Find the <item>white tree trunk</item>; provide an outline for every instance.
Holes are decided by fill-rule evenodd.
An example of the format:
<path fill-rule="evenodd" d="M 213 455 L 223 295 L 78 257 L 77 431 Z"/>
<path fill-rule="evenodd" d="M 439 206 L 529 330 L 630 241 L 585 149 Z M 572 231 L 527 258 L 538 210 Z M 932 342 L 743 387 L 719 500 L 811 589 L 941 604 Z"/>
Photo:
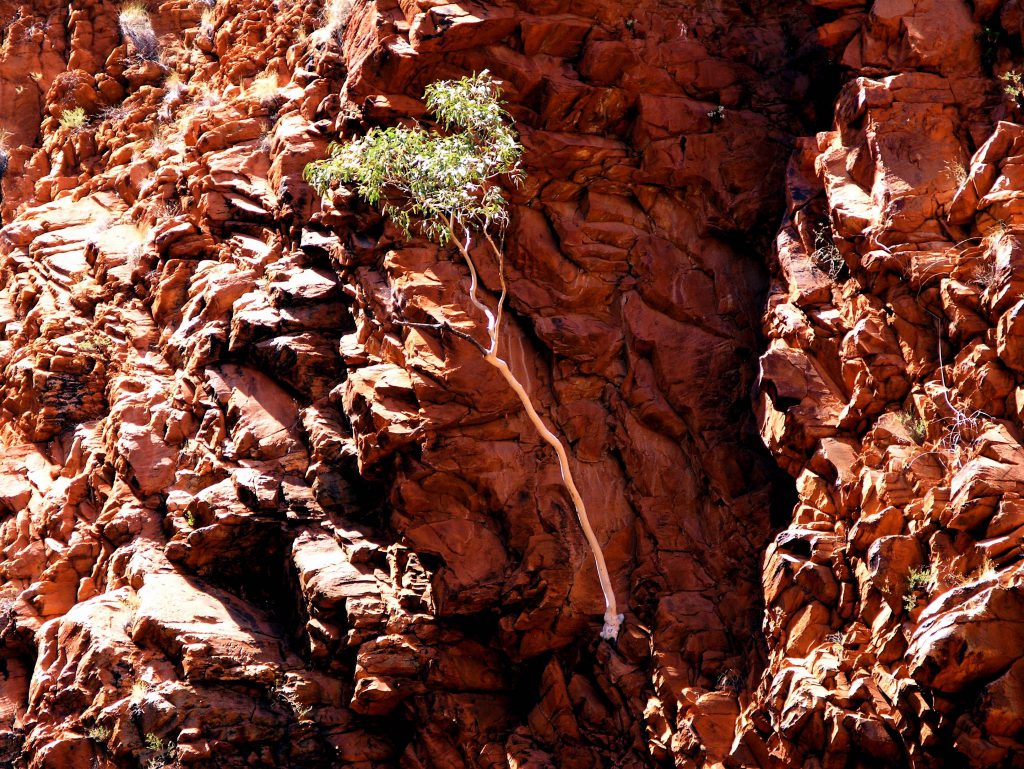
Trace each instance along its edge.
<path fill-rule="evenodd" d="M 486 361 L 497 369 L 518 397 L 530 420 L 543 440 L 553 448 L 558 459 L 563 483 L 571 498 L 581 527 L 592 553 L 605 602 L 604 624 L 601 633 L 602 638 L 613 640 L 617 637 L 624 616 L 618 612 L 616 599 L 603 552 L 591 525 L 585 504 L 573 478 L 566 449 L 559 437 L 548 428 L 537 411 L 524 387 L 511 370 L 507 362 L 497 354 L 499 340 L 498 336 L 507 289 L 505 284 L 503 254 L 485 230 L 485 235 L 499 262 L 499 275 L 502 288 L 496 311 L 492 311 L 477 298 L 478 279 L 477 270 L 470 254 L 471 238 L 468 228 L 463 227 L 464 242 L 455 236 L 454 221 L 449 220 L 449 229 L 464 258 L 471 276 L 469 301 L 487 317 L 488 344 L 484 350 Z"/>

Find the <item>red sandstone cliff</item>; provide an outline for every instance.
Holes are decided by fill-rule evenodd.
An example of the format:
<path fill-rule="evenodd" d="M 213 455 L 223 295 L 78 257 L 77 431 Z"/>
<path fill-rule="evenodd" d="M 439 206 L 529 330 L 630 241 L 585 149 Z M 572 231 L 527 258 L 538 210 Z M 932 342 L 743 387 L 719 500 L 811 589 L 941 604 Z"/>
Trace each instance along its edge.
<path fill-rule="evenodd" d="M 65 769 L 178 765 L 201 767 L 1017 767 L 1024 716 L 1024 604 L 1018 575 L 1024 490 L 1024 282 L 1017 276 L 1024 119 L 996 76 L 1023 65 L 1019 5 L 950 0 L 778 3 L 414 3 L 166 2 L 150 8 L 160 61 L 144 60 L 120 32 L 114 3 L 0 3 L 0 125 L 5 129 L 0 241 L 0 766 Z M 552 460 L 504 384 L 464 339 L 409 326 L 406 321 L 466 324 L 468 276 L 453 254 L 403 237 L 343 190 L 321 204 L 300 174 L 336 138 L 425 114 L 419 98 L 426 83 L 487 68 L 501 80 L 525 148 L 526 184 L 514 194 L 506 246 L 511 308 L 503 345 L 546 419 L 565 437 L 627 621 L 614 644 L 598 640 L 603 604 L 594 569 Z M 60 125 L 73 108 L 86 111 L 84 126 Z M 497 286 L 496 264 L 483 263 L 484 284 Z"/>

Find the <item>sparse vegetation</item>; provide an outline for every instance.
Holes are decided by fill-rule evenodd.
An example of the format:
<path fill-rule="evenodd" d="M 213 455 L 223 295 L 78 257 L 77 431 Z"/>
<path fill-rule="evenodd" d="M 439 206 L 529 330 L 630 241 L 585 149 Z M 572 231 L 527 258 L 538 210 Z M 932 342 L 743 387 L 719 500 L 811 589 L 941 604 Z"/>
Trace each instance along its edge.
<path fill-rule="evenodd" d="M 104 743 L 108 740 L 111 733 L 110 729 L 104 726 L 99 725 L 95 725 L 88 730 L 88 734 L 89 738 L 96 742 Z"/>
<path fill-rule="evenodd" d="M 910 410 L 901 412 L 897 415 L 900 422 L 906 429 L 914 441 L 919 444 L 923 443 L 927 437 L 928 431 L 928 424 L 926 420 Z"/>
<path fill-rule="evenodd" d="M 139 703 L 145 698 L 149 690 L 149 686 L 147 682 L 140 680 L 133 682 L 130 695 L 130 703 Z"/>
<path fill-rule="evenodd" d="M 846 266 L 845 261 L 833 240 L 831 232 L 827 225 L 822 225 L 815 232 L 814 250 L 811 255 L 812 259 L 819 268 L 834 281 L 839 278 Z"/>
<path fill-rule="evenodd" d="M 168 76 L 164 84 L 164 92 L 158 112 L 158 116 L 160 120 L 167 121 L 171 119 L 174 106 L 178 104 L 183 100 L 187 87 L 179 74 L 175 72 Z"/>
<path fill-rule="evenodd" d="M 981 565 L 972 573 L 972 581 L 985 581 L 997 577 L 999 572 L 995 564 L 988 555 L 983 560 Z"/>
<path fill-rule="evenodd" d="M 111 340 L 104 335 L 96 333 L 90 333 L 78 343 L 79 350 L 93 356 L 105 355 L 109 350 L 113 344 Z"/>
<path fill-rule="evenodd" d="M 984 65 L 990 67 L 995 63 L 998 57 L 998 48 L 1002 34 L 1001 28 L 998 24 L 988 23 L 982 26 L 981 31 L 975 34 L 975 38 L 979 43 L 981 47 L 981 60 Z"/>
<path fill-rule="evenodd" d="M 189 509 L 184 512 L 183 517 L 186 524 L 192 529 L 196 529 L 197 527 L 198 521 L 194 511 Z"/>
<path fill-rule="evenodd" d="M 223 97 L 213 84 L 207 81 L 191 89 L 193 96 L 193 101 L 196 106 L 202 108 L 210 108 L 218 106 L 223 102 Z"/>
<path fill-rule="evenodd" d="M 713 124 L 719 124 L 725 121 L 725 106 L 719 105 L 706 113 L 707 116 L 712 123 Z"/>
<path fill-rule="evenodd" d="M 913 568 L 909 571 L 907 579 L 907 586 L 904 596 L 903 604 L 906 611 L 911 611 L 916 607 L 918 597 L 921 592 L 925 592 L 934 581 L 934 572 L 932 568 L 928 567 L 922 567 L 920 568 Z"/>
<path fill-rule="evenodd" d="M 200 34 L 211 38 L 215 30 L 216 14 L 215 8 L 211 6 L 204 9 L 201 16 L 199 30 Z"/>
<path fill-rule="evenodd" d="M 262 132 L 259 138 L 259 142 L 258 147 L 260 151 L 269 154 L 271 150 L 273 141 L 273 133 L 271 130 L 267 130 Z"/>
<path fill-rule="evenodd" d="M 949 456 L 951 466 L 958 468 L 963 464 L 962 450 L 971 446 L 982 427 L 983 412 L 977 411 L 969 414 L 951 405 L 954 412 L 953 416 L 943 420 L 945 427 L 945 434 L 941 442 L 943 448 Z"/>
<path fill-rule="evenodd" d="M 139 58 L 143 60 L 159 60 L 159 48 L 157 38 L 151 22 L 149 12 L 143 0 L 131 0 L 121 7 L 118 18 L 120 30 L 124 38 L 131 42 Z"/>
<path fill-rule="evenodd" d="M 145 747 L 148 752 L 156 754 L 146 764 L 147 769 L 158 769 L 169 765 L 173 763 L 175 759 L 176 746 L 174 742 L 170 740 L 164 741 L 157 735 L 153 733 L 147 733 L 145 736 Z"/>
<path fill-rule="evenodd" d="M 1017 107 L 1024 107 L 1024 74 L 1015 70 L 1010 70 L 1000 75 L 999 79 L 1003 81 L 1002 91 L 1013 99 Z"/>
<path fill-rule="evenodd" d="M 277 118 L 277 111 L 283 104 L 284 98 L 280 91 L 279 79 L 276 73 L 267 72 L 254 79 L 247 88 L 247 95 L 257 100 L 268 112 L 268 116 L 271 123 L 275 122 Z"/>
<path fill-rule="evenodd" d="M 59 120 L 61 127 L 76 130 L 83 128 L 86 124 L 87 118 L 84 108 L 78 107 L 63 111 Z"/>
<path fill-rule="evenodd" d="M 255 78 L 249 85 L 247 90 L 249 95 L 264 103 L 269 100 L 273 100 L 278 95 L 279 85 L 278 76 L 274 73 L 267 72 Z"/>
<path fill-rule="evenodd" d="M 112 122 L 122 120 L 132 113 L 130 109 L 122 105 L 118 105 L 105 108 L 98 113 L 99 120 L 104 121 L 108 120 Z"/>
<path fill-rule="evenodd" d="M 967 170 L 961 162 L 955 161 L 946 161 L 944 167 L 950 179 L 956 187 L 960 187 L 967 178 L 968 175 Z"/>
<path fill-rule="evenodd" d="M 585 504 L 576 486 L 563 442 L 545 425 L 523 385 L 499 353 L 506 288 L 501 233 L 507 221 L 506 201 L 498 182 L 503 179 L 516 183 L 521 179 L 521 147 L 501 102 L 497 84 L 486 71 L 457 81 L 435 82 L 426 88 L 426 107 L 437 117 L 445 132 L 428 131 L 420 127 L 372 128 L 365 136 L 345 144 L 332 146 L 329 158 L 308 165 L 304 176 L 324 196 L 336 182 L 352 184 L 361 198 L 376 206 L 407 234 L 413 226 L 442 245 L 455 245 L 469 271 L 469 302 L 486 320 L 486 342 L 444 323 L 406 323 L 410 326 L 446 331 L 475 345 L 516 394 L 533 425 L 557 455 L 562 478 L 592 552 L 606 605 L 602 637 L 616 638 L 622 620 L 599 542 L 591 527 Z M 478 297 L 479 277 L 471 252 L 474 232 L 479 232 L 496 261 L 500 292 L 494 310 Z"/>
<path fill-rule="evenodd" d="M 299 721 L 304 721 L 309 720 L 313 710 L 311 705 L 301 703 L 296 701 L 294 694 L 290 693 L 287 688 L 283 679 L 279 679 L 267 690 L 270 698 L 288 707 Z"/>
<path fill-rule="evenodd" d="M 325 6 L 323 16 L 323 26 L 310 35 L 310 39 L 317 43 L 340 42 L 353 8 L 354 0 L 329 0 Z"/>
<path fill-rule="evenodd" d="M 739 694 L 743 688 L 743 678 L 737 670 L 731 668 L 717 675 L 715 686 L 716 691 L 728 692 L 734 694 Z"/>

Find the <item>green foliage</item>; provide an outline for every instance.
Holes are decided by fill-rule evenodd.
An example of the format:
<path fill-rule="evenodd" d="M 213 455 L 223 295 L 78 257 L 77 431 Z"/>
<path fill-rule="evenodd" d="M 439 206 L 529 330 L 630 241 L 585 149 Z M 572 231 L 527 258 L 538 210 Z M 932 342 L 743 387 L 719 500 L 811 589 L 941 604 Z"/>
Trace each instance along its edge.
<path fill-rule="evenodd" d="M 153 733 L 146 733 L 144 741 L 146 750 L 156 754 L 147 764 L 147 769 L 157 769 L 172 764 L 175 758 L 175 752 L 176 746 L 174 742 L 170 740 L 164 741 L 157 735 Z"/>
<path fill-rule="evenodd" d="M 89 738 L 97 742 L 106 742 L 111 734 L 110 729 L 104 726 L 97 725 L 90 728 L 88 732 Z"/>
<path fill-rule="evenodd" d="M 100 334 L 94 333 L 90 333 L 78 342 L 78 347 L 81 351 L 93 356 L 104 355 L 109 351 L 113 344 L 109 338 Z"/>
<path fill-rule="evenodd" d="M 997 24 L 989 23 L 982 26 L 981 31 L 975 34 L 975 38 L 979 43 L 981 47 L 981 60 L 984 65 L 990 67 L 995 63 L 998 57 L 998 49 L 1002 36 L 1002 28 Z"/>
<path fill-rule="evenodd" d="M 907 587 L 904 596 L 904 607 L 907 612 L 911 611 L 916 607 L 917 601 L 918 593 L 925 590 L 932 583 L 934 576 L 932 569 L 928 567 L 913 568 L 909 571 L 907 581 Z"/>
<path fill-rule="evenodd" d="M 65 128 L 76 129 L 82 128 L 86 122 L 86 114 L 84 108 L 78 107 L 72 109 L 63 111 L 59 120 L 61 126 Z"/>
<path fill-rule="evenodd" d="M 899 420 L 907 430 L 911 437 L 916 443 L 921 444 L 927 436 L 928 432 L 928 422 L 923 418 L 910 411 L 903 411 L 898 414 Z"/>
<path fill-rule="evenodd" d="M 506 221 L 505 200 L 497 183 L 501 176 L 518 183 L 522 176 L 520 165 L 522 149 L 500 100 L 501 90 L 487 71 L 455 81 L 438 81 L 425 88 L 426 105 L 447 132 L 427 131 L 420 127 L 373 128 L 364 136 L 346 144 L 332 144 L 329 157 L 306 166 L 305 177 L 323 196 L 337 182 L 353 184 L 360 197 L 379 208 L 408 234 L 415 219 L 427 236 L 445 244 L 457 229 L 486 228 L 493 223 L 501 225 Z"/>
<path fill-rule="evenodd" d="M 194 511 L 192 510 L 186 510 L 184 514 L 184 519 L 187 525 L 192 529 L 196 529 L 198 521 Z"/>
<path fill-rule="evenodd" d="M 1003 89 L 1004 93 L 1013 98 L 1017 106 L 1024 107 L 1024 74 L 1014 70 L 1010 70 L 1000 76 L 1000 80 L 1004 82 Z"/>

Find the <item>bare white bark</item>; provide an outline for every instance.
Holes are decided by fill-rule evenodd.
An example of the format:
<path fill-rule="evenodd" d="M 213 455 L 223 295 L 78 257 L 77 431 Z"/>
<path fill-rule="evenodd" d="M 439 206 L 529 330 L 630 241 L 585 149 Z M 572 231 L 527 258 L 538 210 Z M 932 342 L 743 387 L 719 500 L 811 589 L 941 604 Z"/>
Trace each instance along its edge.
<path fill-rule="evenodd" d="M 551 446 L 557 456 L 563 482 L 574 505 L 579 523 L 593 555 L 605 603 L 604 624 L 601 633 L 602 638 L 612 640 L 617 637 L 624 616 L 618 612 L 615 594 L 602 550 L 590 522 L 585 504 L 573 478 L 566 449 L 559 437 L 548 428 L 534 406 L 525 388 L 515 375 L 506 361 L 498 356 L 499 333 L 507 291 L 504 273 L 504 263 L 503 252 L 494 242 L 485 229 L 485 237 L 498 258 L 501 294 L 494 312 L 477 298 L 478 274 L 469 250 L 472 243 L 470 231 L 463 226 L 463 241 L 456 237 L 454 219 L 450 218 L 448 223 L 452 239 L 457 245 L 468 267 L 471 279 L 469 297 L 472 304 L 485 315 L 487 320 L 488 344 L 481 347 L 486 361 L 498 370 L 519 399 L 530 420 L 543 440 Z"/>

